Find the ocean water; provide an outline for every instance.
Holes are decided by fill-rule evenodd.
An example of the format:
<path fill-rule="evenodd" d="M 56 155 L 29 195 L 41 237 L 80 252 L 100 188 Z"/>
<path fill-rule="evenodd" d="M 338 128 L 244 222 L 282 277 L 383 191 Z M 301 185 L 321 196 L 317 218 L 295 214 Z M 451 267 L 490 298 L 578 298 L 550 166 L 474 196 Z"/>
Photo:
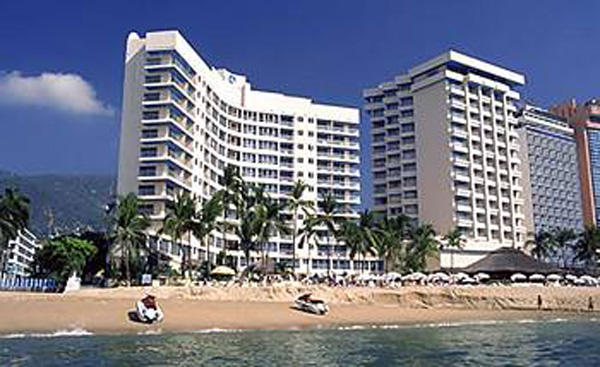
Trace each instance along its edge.
<path fill-rule="evenodd" d="M 580 319 L 536 321 L 530 320 L 465 324 L 359 327 L 325 330 L 253 331 L 230 331 L 208 330 L 193 333 L 177 334 L 101 336 L 80 331 L 62 332 L 46 335 L 14 335 L 0 338 L 0 366 L 31 366 L 171 366 L 427 366 L 600 366 L 600 319 Z"/>

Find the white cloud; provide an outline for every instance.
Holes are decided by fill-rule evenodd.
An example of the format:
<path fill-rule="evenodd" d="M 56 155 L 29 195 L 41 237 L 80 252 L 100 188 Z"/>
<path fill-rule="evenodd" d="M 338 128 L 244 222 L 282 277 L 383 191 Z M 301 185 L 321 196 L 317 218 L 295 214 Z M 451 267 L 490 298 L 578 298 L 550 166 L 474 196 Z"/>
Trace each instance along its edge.
<path fill-rule="evenodd" d="M 45 72 L 36 76 L 27 76 L 18 71 L 0 74 L 0 103 L 27 106 L 39 106 L 76 114 L 97 115 L 113 115 L 114 111 L 112 107 L 98 100 L 96 93 L 92 85 L 77 74 Z"/>

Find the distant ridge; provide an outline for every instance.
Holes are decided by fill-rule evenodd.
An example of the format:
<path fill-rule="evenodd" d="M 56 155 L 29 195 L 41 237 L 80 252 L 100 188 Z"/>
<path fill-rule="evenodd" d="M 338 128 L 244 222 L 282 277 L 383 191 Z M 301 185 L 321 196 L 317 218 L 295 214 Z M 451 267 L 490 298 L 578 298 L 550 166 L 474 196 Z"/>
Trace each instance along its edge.
<path fill-rule="evenodd" d="M 0 171 L 0 189 L 3 194 L 5 188 L 15 188 L 31 200 L 31 213 L 30 228 L 36 235 L 44 237 L 54 233 L 66 233 L 81 230 L 102 230 L 106 229 L 104 208 L 107 203 L 114 200 L 115 186 L 115 177 L 108 175 L 66 174 L 19 175 L 5 171 Z"/>

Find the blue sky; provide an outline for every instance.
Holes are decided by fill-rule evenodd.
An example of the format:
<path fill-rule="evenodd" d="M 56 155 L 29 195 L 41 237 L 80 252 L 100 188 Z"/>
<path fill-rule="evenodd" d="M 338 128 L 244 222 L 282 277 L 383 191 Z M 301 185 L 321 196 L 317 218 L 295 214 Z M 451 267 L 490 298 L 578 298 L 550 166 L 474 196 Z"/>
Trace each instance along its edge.
<path fill-rule="evenodd" d="M 529 83 L 523 90 L 523 96 L 544 106 L 568 98 L 586 99 L 597 95 L 600 78 L 598 37 L 600 33 L 600 2 L 596 1 L 376 1 L 311 1 L 136 1 L 19 1 L 0 2 L 0 120 L 2 124 L 0 139 L 0 169 L 24 173 L 115 173 L 116 165 L 124 44 L 128 32 L 175 28 L 180 30 L 209 63 L 247 75 L 255 87 L 311 97 L 315 100 L 361 107 L 361 89 L 386 80 L 418 63 L 451 48 L 488 60 L 526 74 Z M 369 187 L 367 148 L 363 149 L 365 188 Z"/>

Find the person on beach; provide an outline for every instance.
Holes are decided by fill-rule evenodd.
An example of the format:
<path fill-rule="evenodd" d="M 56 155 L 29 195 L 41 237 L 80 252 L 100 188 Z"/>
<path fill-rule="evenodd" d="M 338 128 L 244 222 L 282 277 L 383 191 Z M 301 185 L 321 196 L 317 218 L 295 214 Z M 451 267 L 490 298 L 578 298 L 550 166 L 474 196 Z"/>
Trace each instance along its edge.
<path fill-rule="evenodd" d="M 542 299 L 541 295 L 538 294 L 537 299 L 537 306 L 538 310 L 541 310 L 542 308 Z"/>
<path fill-rule="evenodd" d="M 147 296 L 142 299 L 142 302 L 146 308 L 155 310 L 157 309 L 156 298 L 152 295 L 148 294 Z"/>
<path fill-rule="evenodd" d="M 592 296 L 590 296 L 588 302 L 588 311 L 590 311 L 590 312 L 594 311 L 593 299 Z"/>

